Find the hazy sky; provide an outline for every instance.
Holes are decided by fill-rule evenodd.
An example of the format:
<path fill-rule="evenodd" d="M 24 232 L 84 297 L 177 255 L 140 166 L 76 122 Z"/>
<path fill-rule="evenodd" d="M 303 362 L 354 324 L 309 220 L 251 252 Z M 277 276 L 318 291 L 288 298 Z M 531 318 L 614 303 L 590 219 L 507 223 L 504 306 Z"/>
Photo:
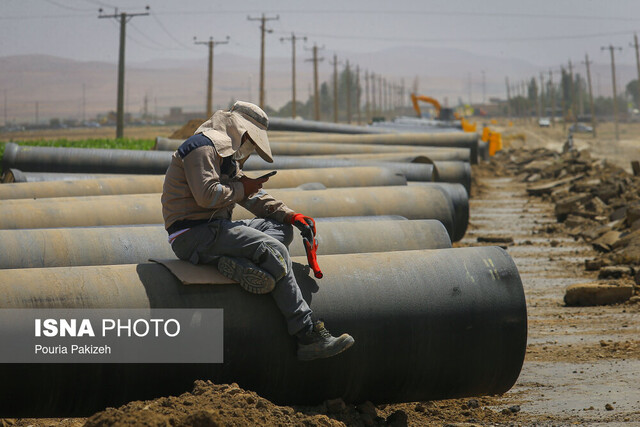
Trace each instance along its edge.
<path fill-rule="evenodd" d="M 106 14 L 114 14 L 114 8 L 130 13 L 144 12 L 145 5 L 150 5 L 150 16 L 134 17 L 127 26 L 127 63 L 132 63 L 161 58 L 198 59 L 206 55 L 206 47 L 193 45 L 193 36 L 206 41 L 210 36 L 219 41 L 230 35 L 230 45 L 216 47 L 218 52 L 226 51 L 253 57 L 259 57 L 260 41 L 259 22 L 247 20 L 247 16 L 258 17 L 263 13 L 280 19 L 268 22 L 267 27 L 274 30 L 267 37 L 267 56 L 290 56 L 290 44 L 279 41 L 293 32 L 308 38 L 307 45 L 318 44 L 330 52 L 370 52 L 399 45 L 457 48 L 484 55 L 520 58 L 540 66 L 552 66 L 569 60 L 580 61 L 586 53 L 597 62 L 607 63 L 610 55 L 599 48 L 611 44 L 624 48 L 616 57 L 620 63 L 635 64 L 635 52 L 629 47 L 634 31 L 640 31 L 640 0 L 539 0 L 535 1 L 491 0 L 426 1 L 410 0 L 381 1 L 377 0 L 326 0 L 313 2 L 299 0 L 223 1 L 201 0 L 0 0 L 0 56 L 31 54 L 48 54 L 85 61 L 94 60 L 117 61 L 119 29 L 116 19 L 98 19 L 98 10 L 101 6 Z"/>

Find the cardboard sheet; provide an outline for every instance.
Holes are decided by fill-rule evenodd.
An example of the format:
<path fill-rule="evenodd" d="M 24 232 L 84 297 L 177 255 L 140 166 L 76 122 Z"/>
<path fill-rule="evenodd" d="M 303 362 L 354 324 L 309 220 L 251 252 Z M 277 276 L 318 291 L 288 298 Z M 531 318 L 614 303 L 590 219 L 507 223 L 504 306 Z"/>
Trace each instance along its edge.
<path fill-rule="evenodd" d="M 150 259 L 150 261 L 158 263 L 164 266 L 185 285 L 210 284 L 208 285 L 229 284 L 233 284 L 237 282 L 224 276 L 212 265 L 201 264 L 199 265 L 194 265 L 187 261 L 176 259 Z"/>

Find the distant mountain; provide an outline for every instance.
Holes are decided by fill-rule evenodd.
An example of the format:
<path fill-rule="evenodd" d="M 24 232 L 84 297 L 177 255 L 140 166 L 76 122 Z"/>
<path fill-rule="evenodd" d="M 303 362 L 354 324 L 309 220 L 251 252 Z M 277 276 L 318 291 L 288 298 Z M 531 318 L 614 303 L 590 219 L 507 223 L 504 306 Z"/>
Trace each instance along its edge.
<path fill-rule="evenodd" d="M 54 118 L 82 118 L 83 104 L 86 119 L 116 109 L 117 64 L 97 61 L 85 62 L 44 55 L 0 56 L 0 89 L 6 92 L 8 121 L 34 122 L 36 113 L 36 102 L 40 122 Z M 431 95 L 454 106 L 459 99 L 468 100 L 470 76 L 472 83 L 472 100 L 479 103 L 482 97 L 482 70 L 486 77 L 485 97 L 505 97 L 505 76 L 518 83 L 544 72 L 546 80 L 548 70 L 522 60 L 483 56 L 457 49 L 423 48 L 402 46 L 368 53 L 336 52 L 340 61 L 348 59 L 353 66 L 358 65 L 362 72 L 369 70 L 399 84 L 402 78 L 408 91 L 417 79 L 420 94 Z M 202 60 L 188 60 L 160 59 L 139 63 L 133 58 L 127 58 L 126 86 L 126 110 L 135 115 L 143 112 L 145 95 L 149 114 L 166 115 L 171 107 L 182 107 L 184 111 L 205 111 L 207 60 L 204 54 Z M 219 52 L 214 59 L 214 108 L 225 108 L 234 98 L 258 102 L 259 60 L 227 52 Z M 268 105 L 278 109 L 291 99 L 291 58 L 275 57 L 266 59 L 266 97 Z M 301 51 L 298 57 L 297 72 L 298 100 L 306 100 L 312 88 L 312 64 L 304 61 L 309 55 Z M 592 71 L 594 92 L 608 96 L 611 92 L 609 64 L 595 64 Z M 623 91 L 627 82 L 636 77 L 635 65 L 617 64 L 618 91 Z M 324 61 L 319 64 L 320 81 L 329 81 L 333 71 L 328 60 L 334 53 L 323 51 Z M 584 76 L 583 66 L 576 66 L 576 70 Z M 553 79 L 558 82 L 557 73 Z"/>

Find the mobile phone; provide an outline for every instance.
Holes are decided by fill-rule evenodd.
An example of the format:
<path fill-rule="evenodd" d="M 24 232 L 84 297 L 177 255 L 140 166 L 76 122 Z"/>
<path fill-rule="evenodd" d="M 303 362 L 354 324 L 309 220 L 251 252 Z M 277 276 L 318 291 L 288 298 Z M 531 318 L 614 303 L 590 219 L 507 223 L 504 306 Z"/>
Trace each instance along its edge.
<path fill-rule="evenodd" d="M 272 171 L 268 173 L 261 176 L 256 179 L 259 179 L 268 178 L 276 174 L 278 172 L 276 171 Z"/>

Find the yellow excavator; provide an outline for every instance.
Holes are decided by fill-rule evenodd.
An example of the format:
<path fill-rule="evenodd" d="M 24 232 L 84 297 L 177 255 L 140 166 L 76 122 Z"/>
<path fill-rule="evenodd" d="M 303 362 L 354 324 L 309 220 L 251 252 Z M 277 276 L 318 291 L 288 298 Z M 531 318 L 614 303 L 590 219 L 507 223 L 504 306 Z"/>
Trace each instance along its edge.
<path fill-rule="evenodd" d="M 419 101 L 426 102 L 432 104 L 436 111 L 436 120 L 447 121 L 460 120 L 463 131 L 468 132 L 476 132 L 477 127 L 475 123 L 471 123 L 466 120 L 464 116 L 457 113 L 451 108 L 443 108 L 439 102 L 435 99 L 427 96 L 411 93 L 411 100 L 418 117 L 422 119 L 422 113 L 419 105 Z"/>
<path fill-rule="evenodd" d="M 419 105 L 419 101 L 425 102 L 429 103 L 433 105 L 436 111 L 435 119 L 439 120 L 453 120 L 457 119 L 452 108 L 443 108 L 439 102 L 435 99 L 427 96 L 419 95 L 413 93 L 409 96 L 411 96 L 411 100 L 418 117 L 422 119 L 422 113 Z"/>

